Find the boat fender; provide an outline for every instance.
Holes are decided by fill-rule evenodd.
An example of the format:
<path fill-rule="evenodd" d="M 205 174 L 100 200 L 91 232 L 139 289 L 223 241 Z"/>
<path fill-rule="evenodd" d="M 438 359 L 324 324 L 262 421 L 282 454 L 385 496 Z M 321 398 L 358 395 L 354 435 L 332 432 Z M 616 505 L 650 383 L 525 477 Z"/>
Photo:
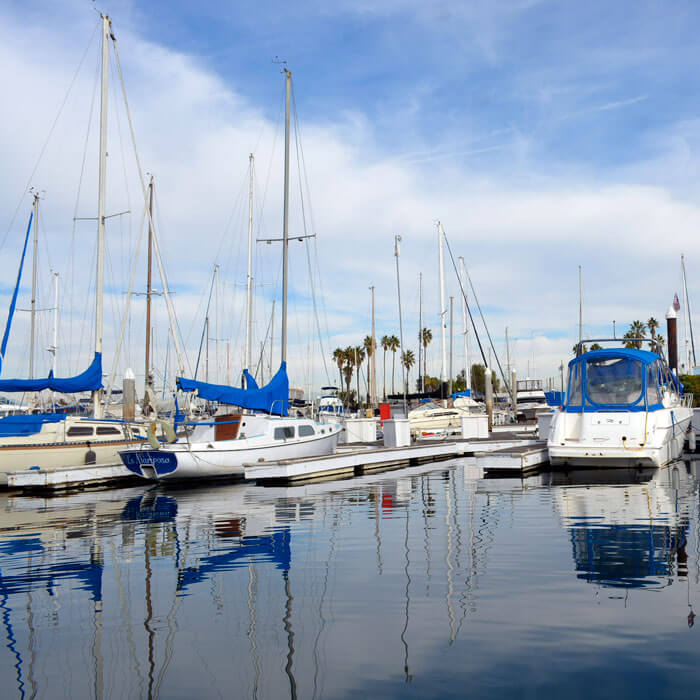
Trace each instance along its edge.
<path fill-rule="evenodd" d="M 156 450 L 160 448 L 161 444 L 156 435 L 156 427 L 160 426 L 165 436 L 168 443 L 175 442 L 176 438 L 175 432 L 173 426 L 162 420 L 153 420 L 148 423 L 147 437 L 149 444 Z"/>
<path fill-rule="evenodd" d="M 96 464 L 96 453 L 91 449 L 90 442 L 85 442 L 88 449 L 85 455 L 84 461 L 85 465 L 92 465 Z"/>

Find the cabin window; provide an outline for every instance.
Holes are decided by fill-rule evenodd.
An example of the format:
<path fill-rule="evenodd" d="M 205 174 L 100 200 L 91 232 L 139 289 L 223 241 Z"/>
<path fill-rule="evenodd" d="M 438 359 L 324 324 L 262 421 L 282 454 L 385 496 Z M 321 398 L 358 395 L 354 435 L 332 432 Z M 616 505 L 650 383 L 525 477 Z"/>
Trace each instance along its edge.
<path fill-rule="evenodd" d="M 647 402 L 648 406 L 656 405 L 661 402 L 661 398 L 658 386 L 659 370 L 658 362 L 655 362 L 647 366 Z"/>
<path fill-rule="evenodd" d="M 294 438 L 295 430 L 293 426 L 286 426 L 284 427 L 276 427 L 274 430 L 274 439 L 277 440 L 287 439 Z"/>
<path fill-rule="evenodd" d="M 581 406 L 582 402 L 581 377 L 581 363 L 576 363 L 570 368 L 569 375 L 569 382 L 567 396 L 567 405 L 572 406 Z"/>
<path fill-rule="evenodd" d="M 315 435 L 315 431 L 313 427 L 309 425 L 300 425 L 299 428 L 299 437 L 305 437 Z"/>
<path fill-rule="evenodd" d="M 117 428 L 113 426 L 98 426 L 96 430 L 97 435 L 121 435 L 121 431 Z"/>
<path fill-rule="evenodd" d="M 92 436 L 94 431 L 92 427 L 84 426 L 73 426 L 68 429 L 67 434 L 69 437 L 76 436 Z"/>
<path fill-rule="evenodd" d="M 586 389 L 588 397 L 591 403 L 602 405 L 629 405 L 638 402 L 642 396 L 643 365 L 640 361 L 625 357 L 606 359 L 592 359 L 587 361 L 586 370 Z"/>

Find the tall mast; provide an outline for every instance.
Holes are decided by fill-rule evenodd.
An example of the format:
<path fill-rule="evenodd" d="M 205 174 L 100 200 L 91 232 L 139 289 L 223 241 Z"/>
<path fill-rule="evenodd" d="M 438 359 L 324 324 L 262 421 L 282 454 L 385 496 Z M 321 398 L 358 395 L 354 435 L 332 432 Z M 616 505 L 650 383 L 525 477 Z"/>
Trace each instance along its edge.
<path fill-rule="evenodd" d="M 580 264 L 578 268 L 579 272 L 579 344 L 582 340 L 582 269 Z"/>
<path fill-rule="evenodd" d="M 147 390 L 150 384 L 150 349 L 151 327 L 151 306 L 152 284 L 152 253 L 153 231 L 152 223 L 153 221 L 153 176 L 151 176 L 149 184 L 149 218 L 148 241 L 147 274 L 146 303 L 145 363 L 144 386 L 144 412 L 148 413 L 147 408 L 149 404 L 149 396 Z"/>
<path fill-rule="evenodd" d="M 449 393 L 452 394 L 452 387 L 453 365 L 453 335 L 454 337 L 453 328 L 454 327 L 453 320 L 453 296 L 450 296 L 450 301 L 449 322 L 450 326 L 449 369 Z"/>
<path fill-rule="evenodd" d="M 272 374 L 272 356 L 274 349 L 274 341 L 275 319 L 275 313 L 276 299 L 273 299 L 272 302 L 271 325 L 270 344 L 268 374 L 271 378 Z M 261 364 L 264 365 L 264 360 Z"/>
<path fill-rule="evenodd" d="M 288 249 L 289 245 L 288 234 L 289 188 L 289 164 L 290 142 L 290 110 L 291 72 L 285 66 L 284 70 L 286 78 L 285 83 L 286 90 L 285 107 L 285 151 L 284 174 L 284 197 L 283 220 L 283 250 L 282 311 L 281 352 L 281 361 L 286 363 L 287 339 L 287 300 L 288 278 Z"/>
<path fill-rule="evenodd" d="M 469 329 L 467 317 L 467 284 L 465 267 L 464 262 L 464 258 L 460 256 L 459 261 L 460 278 L 462 290 L 461 301 L 463 328 L 464 347 L 465 359 L 465 373 L 466 389 L 471 389 L 471 375 L 469 344 Z"/>
<path fill-rule="evenodd" d="M 99 164 L 97 228 L 97 258 L 96 281 L 96 316 L 95 339 L 95 353 L 102 353 L 103 329 L 103 308 L 105 212 L 106 162 L 107 152 L 108 76 L 109 60 L 108 43 L 111 32 L 111 19 L 106 15 L 102 15 L 102 55 L 101 78 L 100 129 Z M 95 418 L 101 418 L 103 414 L 101 402 L 102 396 L 102 389 L 92 391 L 93 411 Z"/>
<path fill-rule="evenodd" d="M 59 274 L 54 271 L 54 319 L 53 340 L 53 344 L 49 350 L 52 355 L 52 366 L 54 377 L 56 373 L 56 360 L 58 333 L 59 311 Z"/>
<path fill-rule="evenodd" d="M 424 382 L 425 378 L 423 369 L 425 369 L 421 363 L 421 360 L 425 351 L 423 345 L 423 331 L 422 308 L 423 295 L 422 284 L 422 271 L 419 274 L 419 342 L 418 349 L 419 353 L 418 358 L 418 367 L 419 375 L 421 378 L 421 385 L 420 389 L 423 394 L 425 390 L 425 384 Z"/>
<path fill-rule="evenodd" d="M 687 285 L 687 279 L 683 253 L 681 256 L 684 290 L 685 290 L 686 311 L 688 319 L 692 352 L 693 363 L 693 367 L 697 365 L 692 322 L 692 318 Z M 688 373 L 692 373 L 692 369 L 690 369 Z"/>
<path fill-rule="evenodd" d="M 372 354 L 371 353 L 370 372 L 370 401 L 372 406 L 375 406 L 376 394 L 376 377 L 375 352 L 376 348 L 375 331 L 375 303 L 374 292 L 375 286 L 370 287 L 371 292 L 372 308 L 371 348 Z"/>
<path fill-rule="evenodd" d="M 30 344 L 29 367 L 29 378 L 34 379 L 35 338 L 36 318 L 37 271 L 38 249 L 38 204 L 39 198 L 38 193 L 34 193 L 34 203 L 33 201 L 34 211 L 33 253 L 32 288 L 30 310 Z"/>
<path fill-rule="evenodd" d="M 249 156 L 250 180 L 249 193 L 248 245 L 247 291 L 246 314 L 245 346 L 244 365 L 250 372 L 251 364 L 252 310 L 252 294 L 253 288 L 252 265 L 253 231 L 253 203 L 254 181 L 254 157 L 252 153 Z"/>
<path fill-rule="evenodd" d="M 446 316 L 447 312 L 445 304 L 444 277 L 443 240 L 443 231 L 441 223 L 439 220 L 437 225 L 439 254 L 439 273 L 440 295 L 440 314 L 442 353 L 441 375 L 440 376 L 441 384 L 445 382 L 447 369 L 446 350 Z"/>

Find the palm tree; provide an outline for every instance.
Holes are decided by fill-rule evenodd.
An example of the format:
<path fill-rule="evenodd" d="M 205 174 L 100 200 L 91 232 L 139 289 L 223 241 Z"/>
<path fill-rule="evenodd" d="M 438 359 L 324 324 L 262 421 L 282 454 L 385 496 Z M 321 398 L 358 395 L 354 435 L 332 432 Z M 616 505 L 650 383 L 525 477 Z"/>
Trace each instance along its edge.
<path fill-rule="evenodd" d="M 390 346 L 390 336 L 384 335 L 381 339 L 381 345 L 384 352 L 383 373 L 383 397 L 386 402 L 386 353 Z"/>
<path fill-rule="evenodd" d="M 375 342 L 373 336 L 368 335 L 364 338 L 363 345 L 366 356 L 370 365 L 367 370 L 368 379 L 367 384 L 368 384 L 367 391 L 367 404 L 374 400 L 374 397 L 370 397 L 371 389 L 371 361 L 374 351 Z"/>
<path fill-rule="evenodd" d="M 344 351 L 340 348 L 336 348 L 333 353 L 333 358 L 337 365 L 339 370 L 340 380 L 340 386 L 342 389 L 343 381 L 343 367 L 345 363 L 345 358 Z"/>
<path fill-rule="evenodd" d="M 395 357 L 396 353 L 400 346 L 400 341 L 395 335 L 391 335 L 389 339 L 389 349 L 393 352 L 392 359 L 392 394 L 395 394 L 395 385 L 394 381 L 395 369 Z"/>
<path fill-rule="evenodd" d="M 629 329 L 622 338 L 629 341 L 625 343 L 625 347 L 641 349 L 642 342 L 638 340 L 633 340 L 636 338 L 641 338 L 645 337 L 647 328 L 645 324 L 638 320 L 634 320 Z"/>
<path fill-rule="evenodd" d="M 350 383 L 352 379 L 354 368 L 354 348 L 350 346 L 343 351 L 344 361 L 343 373 L 346 385 L 346 397 L 349 404 L 350 398 Z"/>
<path fill-rule="evenodd" d="M 657 337 L 656 335 L 656 331 L 659 327 L 659 323 L 654 317 L 650 317 L 646 323 L 646 325 L 650 333 L 652 341 L 655 341 Z M 652 342 L 652 351 L 654 347 L 654 345 Z"/>
<path fill-rule="evenodd" d="M 360 379 L 361 365 L 365 358 L 365 352 L 363 346 L 357 346 L 352 349 L 354 356 L 354 362 L 357 368 L 357 394 L 358 408 L 361 404 L 360 397 Z"/>
<path fill-rule="evenodd" d="M 427 359 L 426 361 L 427 354 L 427 347 L 433 339 L 432 331 L 427 328 L 422 328 L 422 334 L 421 341 L 424 349 L 423 356 L 423 377 L 425 378 L 427 371 Z"/>
<path fill-rule="evenodd" d="M 402 353 L 401 359 L 403 364 L 406 369 L 406 393 L 408 393 L 409 382 L 408 378 L 411 367 L 415 364 L 416 359 L 414 354 L 412 350 L 408 349 Z"/>

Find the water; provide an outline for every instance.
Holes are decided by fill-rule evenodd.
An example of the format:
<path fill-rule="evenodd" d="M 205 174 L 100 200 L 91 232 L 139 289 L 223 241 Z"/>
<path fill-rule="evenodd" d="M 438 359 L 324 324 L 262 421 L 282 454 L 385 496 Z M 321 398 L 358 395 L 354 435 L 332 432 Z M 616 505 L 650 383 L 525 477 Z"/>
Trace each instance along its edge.
<path fill-rule="evenodd" d="M 694 465 L 681 464 L 657 473 L 606 473 L 603 485 L 599 475 L 545 475 L 528 479 L 484 479 L 462 459 L 355 479 L 287 488 L 223 485 L 185 491 L 143 486 L 45 499 L 0 495 L 0 679 L 3 697 L 266 698 L 518 697 L 621 698 L 693 697 L 700 678 L 700 655 L 693 606 L 700 605 L 698 490 Z"/>

